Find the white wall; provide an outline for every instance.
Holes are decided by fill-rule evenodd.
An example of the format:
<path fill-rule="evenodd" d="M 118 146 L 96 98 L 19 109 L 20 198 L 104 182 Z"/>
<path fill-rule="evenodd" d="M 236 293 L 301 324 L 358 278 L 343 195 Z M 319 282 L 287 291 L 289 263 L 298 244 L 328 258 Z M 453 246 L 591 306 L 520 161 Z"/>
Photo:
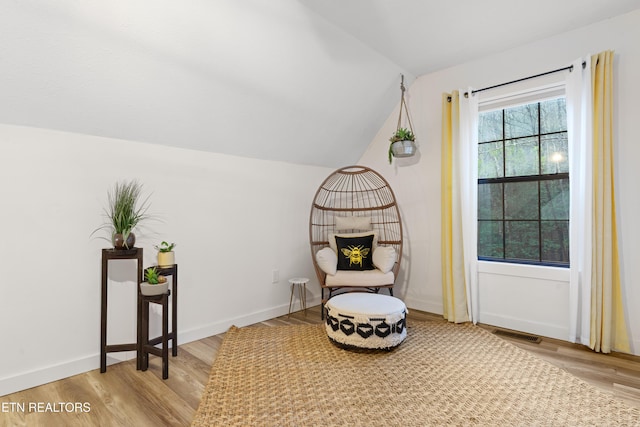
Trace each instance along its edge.
<path fill-rule="evenodd" d="M 640 82 L 637 71 L 640 67 L 640 10 L 486 58 L 419 77 L 409 90 L 408 100 L 420 149 L 420 158 L 399 161 L 390 167 L 386 161 L 388 138 L 395 129 L 397 111 L 390 116 L 359 162 L 379 171 L 390 181 L 403 211 L 410 259 L 404 266 L 409 269 L 403 274 L 411 280 L 404 284 L 405 297 L 409 306 L 438 313 L 442 312 L 440 237 L 440 188 L 441 100 L 442 93 L 469 87 L 481 88 L 566 66 L 579 57 L 609 49 L 615 50 L 615 109 L 617 210 L 621 248 L 622 278 L 628 323 L 634 353 L 640 354 L 640 295 L 634 279 L 640 275 L 640 227 L 636 220 L 640 205 L 636 189 L 640 176 L 637 160 L 640 156 L 638 140 L 637 119 L 640 115 Z M 539 333 L 540 325 L 547 323 L 544 330 L 550 335 L 568 329 L 567 282 L 552 280 L 550 285 L 544 279 L 522 292 L 512 292 L 530 279 L 520 278 L 517 285 L 495 277 L 482 282 L 489 294 L 487 300 L 481 301 L 481 321 L 485 318 L 495 321 L 500 315 L 506 323 Z M 556 297 L 536 305 L 536 311 L 530 309 L 530 301 L 539 299 L 541 295 L 531 294 L 539 286 L 550 290 Z"/>
<path fill-rule="evenodd" d="M 0 55 L 2 62 L 0 69 L 0 122 L 203 150 L 254 158 L 335 167 L 358 160 L 397 100 L 395 88 L 401 72 L 408 74 L 386 57 L 329 22 L 296 0 L 194 0 L 177 2 L 173 0 L 58 0 L 54 2 L 22 0 L 0 2 Z M 342 135 L 349 134 L 350 144 L 344 145 Z M 307 145 L 300 150 L 301 138 Z"/>
<path fill-rule="evenodd" d="M 308 276 L 311 280 L 309 303 L 319 303 L 319 290 L 311 262 L 308 241 L 308 218 L 312 195 L 331 169 L 244 158 L 85 135 L 5 125 L 0 125 L 0 221 L 3 225 L 0 258 L 2 262 L 2 296 L 0 300 L 0 335 L 3 341 L 0 368 L 0 395 L 99 367 L 101 249 L 109 243 L 88 236 L 101 222 L 108 189 L 118 180 L 137 178 L 151 196 L 151 211 L 160 218 L 138 232 L 137 246 L 144 248 L 145 267 L 155 263 L 154 245 L 163 240 L 176 241 L 176 259 L 179 266 L 179 343 L 183 343 L 225 331 L 231 324 L 244 325 L 287 313 L 289 298 L 288 277 Z M 121 261 L 111 265 L 109 287 L 109 344 L 135 341 L 135 262 Z M 272 270 L 279 269 L 280 283 L 272 284 Z M 112 353 L 109 362 L 119 357 L 132 355 Z"/>

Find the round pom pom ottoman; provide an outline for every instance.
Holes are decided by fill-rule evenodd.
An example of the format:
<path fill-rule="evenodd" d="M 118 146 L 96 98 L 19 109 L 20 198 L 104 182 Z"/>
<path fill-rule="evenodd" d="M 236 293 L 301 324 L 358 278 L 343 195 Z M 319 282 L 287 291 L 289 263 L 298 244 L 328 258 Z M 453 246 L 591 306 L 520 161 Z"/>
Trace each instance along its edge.
<path fill-rule="evenodd" d="M 390 349 L 399 345 L 406 337 L 406 319 L 407 309 L 405 305 L 400 299 L 391 296 L 369 293 L 355 292 L 337 295 L 329 299 L 325 305 L 326 315 L 326 329 L 329 339 L 342 346 L 375 349 Z"/>

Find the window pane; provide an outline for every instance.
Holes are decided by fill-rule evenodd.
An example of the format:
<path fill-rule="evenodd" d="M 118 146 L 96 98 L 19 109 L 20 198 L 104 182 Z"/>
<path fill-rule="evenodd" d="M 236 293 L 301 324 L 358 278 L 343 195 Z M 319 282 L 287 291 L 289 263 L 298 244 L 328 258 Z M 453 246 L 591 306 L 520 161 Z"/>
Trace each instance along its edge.
<path fill-rule="evenodd" d="M 478 154 L 478 175 L 480 179 L 487 178 L 492 178 L 503 177 L 504 175 L 503 145 L 501 141 L 499 142 L 480 144 Z"/>
<path fill-rule="evenodd" d="M 557 134 L 545 135 L 541 137 L 541 162 L 542 174 L 565 173 L 569 173 L 568 154 L 568 148 L 567 133 L 563 132 Z"/>
<path fill-rule="evenodd" d="M 567 130 L 566 111 L 566 105 L 565 98 L 557 98 L 559 99 L 548 100 L 540 103 L 541 125 L 541 133 L 547 133 Z"/>
<path fill-rule="evenodd" d="M 510 108 L 505 110 L 505 121 L 504 125 L 505 129 L 505 139 L 527 136 L 530 136 L 538 134 L 538 104 L 536 103 Z"/>
<path fill-rule="evenodd" d="M 482 143 L 483 142 L 501 140 L 503 136 L 502 110 L 495 111 L 482 113 L 479 116 L 479 129 L 478 142 Z"/>
<path fill-rule="evenodd" d="M 505 141 L 505 150 L 506 176 L 520 176 L 539 175 L 538 148 L 537 138 L 521 138 L 519 139 Z"/>
<path fill-rule="evenodd" d="M 569 221 L 542 221 L 542 262 L 558 262 L 569 263 Z"/>
<path fill-rule="evenodd" d="M 569 196 L 569 183 L 568 142 L 565 98 L 557 98 L 480 114 L 478 138 L 478 256 L 483 259 L 502 260 L 511 262 L 544 263 L 568 265 Z"/>
<path fill-rule="evenodd" d="M 480 184 L 478 187 L 478 219 L 484 220 L 495 219 L 501 220 L 503 213 L 503 184 Z"/>
<path fill-rule="evenodd" d="M 516 183 L 504 183 L 505 219 L 526 220 L 537 220 L 539 216 L 538 211 L 539 200 L 538 197 L 538 182 L 520 182 Z"/>
<path fill-rule="evenodd" d="M 546 220 L 569 220 L 569 179 L 560 179 L 556 180 L 546 180 L 540 182 L 540 203 L 541 219 Z"/>
<path fill-rule="evenodd" d="M 504 258 L 503 241 L 503 234 L 502 221 L 478 221 L 478 257 Z"/>
<path fill-rule="evenodd" d="M 509 259 L 532 260 L 539 261 L 540 257 L 539 250 L 539 226 L 537 221 L 505 221 L 505 258 Z"/>

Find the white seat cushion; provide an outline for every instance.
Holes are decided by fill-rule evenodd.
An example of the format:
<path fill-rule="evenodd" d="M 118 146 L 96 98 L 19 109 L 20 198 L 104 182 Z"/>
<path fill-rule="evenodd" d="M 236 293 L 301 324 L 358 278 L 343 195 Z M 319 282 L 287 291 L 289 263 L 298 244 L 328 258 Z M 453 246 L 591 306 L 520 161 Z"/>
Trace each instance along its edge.
<path fill-rule="evenodd" d="M 327 275 L 325 281 L 325 286 L 330 287 L 346 286 L 361 287 L 378 286 L 393 285 L 395 278 L 392 271 L 384 273 L 377 268 L 373 270 L 354 271 L 348 270 L 337 270 L 335 275 Z"/>

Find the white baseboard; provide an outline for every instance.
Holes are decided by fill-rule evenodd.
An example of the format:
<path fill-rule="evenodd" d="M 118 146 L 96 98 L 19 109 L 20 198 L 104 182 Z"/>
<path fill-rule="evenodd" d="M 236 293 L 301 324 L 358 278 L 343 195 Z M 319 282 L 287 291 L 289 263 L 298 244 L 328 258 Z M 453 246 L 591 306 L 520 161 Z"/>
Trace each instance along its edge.
<path fill-rule="evenodd" d="M 0 396 L 2 396 L 37 386 L 85 372 L 95 369 L 99 364 L 99 355 L 97 354 L 56 365 L 19 374 L 9 377 L 4 378 L 0 380 Z"/>
<path fill-rule="evenodd" d="M 286 304 L 275 307 L 232 318 L 225 319 L 196 328 L 180 332 L 178 341 L 179 345 L 205 338 L 225 332 L 232 326 L 242 327 L 287 314 L 289 306 Z M 319 296 L 307 300 L 307 306 L 310 307 L 320 304 L 321 300 Z"/>
<path fill-rule="evenodd" d="M 99 368 L 99 350 L 95 354 L 50 366 L 18 374 L 0 379 L 0 396 L 3 396 L 93 370 Z M 178 345 L 184 344 L 224 332 L 232 325 L 240 327 L 274 318 L 288 313 L 288 303 L 267 309 L 239 316 L 218 321 L 196 328 L 178 332 Z M 107 366 L 135 358 L 137 354 L 133 351 L 111 353 L 107 354 Z M 307 302 L 308 307 L 320 304 L 320 296 L 311 298 Z"/>
<path fill-rule="evenodd" d="M 409 310 L 413 308 L 414 309 L 424 311 L 429 313 L 438 314 L 442 314 L 442 302 L 435 302 L 416 298 L 406 297 L 404 301 Z"/>
<path fill-rule="evenodd" d="M 491 313 L 481 312 L 479 315 L 479 322 L 485 324 L 519 331 L 557 339 L 565 341 L 569 341 L 569 332 L 567 328 L 563 326 L 550 324 L 536 321 Z"/>

